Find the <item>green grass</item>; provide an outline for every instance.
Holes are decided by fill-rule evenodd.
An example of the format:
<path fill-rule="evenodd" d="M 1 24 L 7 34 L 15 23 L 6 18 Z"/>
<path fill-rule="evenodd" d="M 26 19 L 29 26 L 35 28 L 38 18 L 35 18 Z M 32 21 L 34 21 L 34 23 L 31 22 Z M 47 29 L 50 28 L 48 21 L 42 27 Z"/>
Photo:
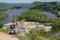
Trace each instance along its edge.
<path fill-rule="evenodd" d="M 9 28 L 3 29 L 4 28 L 0 28 L 0 32 L 3 32 L 8 34 L 10 30 Z"/>

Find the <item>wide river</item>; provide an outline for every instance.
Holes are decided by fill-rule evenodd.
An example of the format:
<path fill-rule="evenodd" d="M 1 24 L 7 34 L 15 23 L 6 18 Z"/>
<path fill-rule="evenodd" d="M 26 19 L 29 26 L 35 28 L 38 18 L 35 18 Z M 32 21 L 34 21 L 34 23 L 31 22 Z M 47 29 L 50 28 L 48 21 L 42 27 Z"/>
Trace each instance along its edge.
<path fill-rule="evenodd" d="M 13 19 L 13 15 L 19 15 L 23 12 L 28 10 L 30 9 L 26 7 L 22 7 L 18 9 L 14 9 L 10 10 L 10 9 L 3 12 L 6 12 L 9 16 L 5 19 L 0 21 L 3 25 L 4 24 L 11 22 Z M 50 12 L 43 11 L 45 12 L 42 12 L 48 16 L 53 19 L 57 18 L 57 16 Z"/>

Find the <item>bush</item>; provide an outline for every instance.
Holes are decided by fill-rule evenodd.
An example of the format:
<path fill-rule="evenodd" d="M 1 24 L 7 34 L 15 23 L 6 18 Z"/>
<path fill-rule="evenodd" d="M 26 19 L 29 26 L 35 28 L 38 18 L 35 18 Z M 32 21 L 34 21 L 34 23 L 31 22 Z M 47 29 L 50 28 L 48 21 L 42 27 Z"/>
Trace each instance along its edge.
<path fill-rule="evenodd" d="M 10 31 L 9 27 L 5 29 L 1 28 L 0 27 L 0 32 L 3 32 L 8 34 Z"/>
<path fill-rule="evenodd" d="M 2 26 L 4 25 L 0 23 L 0 28 L 4 27 Z"/>
<path fill-rule="evenodd" d="M 58 18 L 52 21 L 53 25 L 52 23 L 52 28 L 48 33 L 47 31 L 47 35 L 50 35 L 58 31 L 60 31 L 60 18 Z"/>

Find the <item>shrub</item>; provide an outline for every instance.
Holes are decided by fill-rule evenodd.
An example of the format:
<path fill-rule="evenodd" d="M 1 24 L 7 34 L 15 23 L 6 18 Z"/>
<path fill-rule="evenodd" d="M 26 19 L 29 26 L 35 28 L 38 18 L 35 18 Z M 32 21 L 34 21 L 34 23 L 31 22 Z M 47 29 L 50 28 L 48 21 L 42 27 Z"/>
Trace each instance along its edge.
<path fill-rule="evenodd" d="M 0 28 L 4 27 L 2 26 L 4 25 L 0 23 Z"/>

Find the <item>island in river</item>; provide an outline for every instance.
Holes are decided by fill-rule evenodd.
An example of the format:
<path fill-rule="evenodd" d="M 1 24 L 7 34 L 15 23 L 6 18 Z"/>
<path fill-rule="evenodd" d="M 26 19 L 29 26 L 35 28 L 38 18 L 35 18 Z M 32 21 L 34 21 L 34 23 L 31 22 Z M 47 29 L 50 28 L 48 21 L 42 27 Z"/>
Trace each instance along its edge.
<path fill-rule="evenodd" d="M 0 12 L 0 20 L 2 20 L 8 17 L 8 14 L 3 12 Z"/>

